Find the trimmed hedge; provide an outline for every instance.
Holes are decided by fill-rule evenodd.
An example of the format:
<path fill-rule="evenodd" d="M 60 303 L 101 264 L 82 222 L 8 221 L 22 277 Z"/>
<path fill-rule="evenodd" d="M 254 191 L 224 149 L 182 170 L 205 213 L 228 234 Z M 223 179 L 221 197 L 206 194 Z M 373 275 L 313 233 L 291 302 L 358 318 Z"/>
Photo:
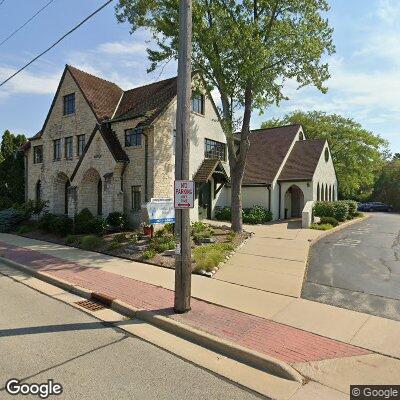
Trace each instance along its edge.
<path fill-rule="evenodd" d="M 320 220 L 320 224 L 329 224 L 335 227 L 339 225 L 339 221 L 335 218 L 331 217 L 321 217 Z"/>
<path fill-rule="evenodd" d="M 268 222 L 272 220 L 272 213 L 264 207 L 257 205 L 252 206 L 254 207 L 248 208 L 243 208 L 242 213 L 243 223 L 250 224 L 262 224 Z M 215 219 L 222 221 L 231 221 L 232 217 L 231 207 L 225 207 L 216 209 L 215 214 Z"/>
<path fill-rule="evenodd" d="M 349 213 L 349 207 L 346 201 L 336 201 L 332 202 L 316 202 L 314 206 L 314 215 L 321 218 L 326 217 L 334 218 L 338 221 L 342 222 L 346 220 L 350 214 Z"/>
<path fill-rule="evenodd" d="M 106 220 L 110 227 L 116 229 L 122 229 L 127 226 L 127 219 L 125 215 L 119 212 L 112 212 L 107 216 Z"/>

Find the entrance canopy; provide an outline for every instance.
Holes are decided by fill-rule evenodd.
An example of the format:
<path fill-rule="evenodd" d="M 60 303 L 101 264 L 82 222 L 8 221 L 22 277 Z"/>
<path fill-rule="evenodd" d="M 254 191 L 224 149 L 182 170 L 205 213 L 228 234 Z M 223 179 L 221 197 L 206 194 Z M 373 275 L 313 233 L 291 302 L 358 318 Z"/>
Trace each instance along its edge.
<path fill-rule="evenodd" d="M 220 159 L 204 159 L 202 163 L 193 178 L 194 181 L 200 183 L 204 183 L 208 182 L 212 177 L 216 183 L 225 183 L 229 181 L 229 178 L 223 165 Z"/>

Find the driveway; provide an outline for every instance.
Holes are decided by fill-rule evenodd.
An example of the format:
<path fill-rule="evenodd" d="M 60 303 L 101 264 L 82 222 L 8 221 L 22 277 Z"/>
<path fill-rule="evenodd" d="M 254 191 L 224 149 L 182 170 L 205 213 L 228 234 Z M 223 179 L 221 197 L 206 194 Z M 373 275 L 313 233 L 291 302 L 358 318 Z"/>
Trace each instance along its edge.
<path fill-rule="evenodd" d="M 369 219 L 344 229 L 321 240 L 311 249 L 308 268 L 302 292 L 302 297 L 308 299 L 337 306 L 397 320 L 400 320 L 400 214 L 373 213 Z"/>
<path fill-rule="evenodd" d="M 292 220 L 288 221 L 272 223 L 264 225 L 245 226 L 244 229 L 255 234 L 244 244 L 214 276 L 215 279 L 247 287 L 294 297 L 300 297 L 307 259 L 311 240 L 321 234 L 320 232 L 301 228 L 301 220 Z"/>

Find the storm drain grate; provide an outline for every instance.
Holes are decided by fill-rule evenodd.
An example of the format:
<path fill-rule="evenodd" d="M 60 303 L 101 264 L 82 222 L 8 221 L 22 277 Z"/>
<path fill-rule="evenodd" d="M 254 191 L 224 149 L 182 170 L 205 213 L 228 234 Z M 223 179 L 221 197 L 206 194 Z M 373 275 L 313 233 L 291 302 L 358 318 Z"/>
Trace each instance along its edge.
<path fill-rule="evenodd" d="M 106 308 L 102 304 L 89 300 L 81 300 L 83 301 L 78 301 L 74 303 L 81 307 L 87 309 L 91 311 L 96 311 L 104 309 Z"/>

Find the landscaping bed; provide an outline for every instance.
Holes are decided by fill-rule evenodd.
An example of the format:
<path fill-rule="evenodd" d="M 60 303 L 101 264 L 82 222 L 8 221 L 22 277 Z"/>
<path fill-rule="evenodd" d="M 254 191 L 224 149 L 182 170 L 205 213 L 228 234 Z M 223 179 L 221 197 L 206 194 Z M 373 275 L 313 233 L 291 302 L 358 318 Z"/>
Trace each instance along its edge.
<path fill-rule="evenodd" d="M 175 252 L 176 242 L 173 232 L 173 224 L 167 224 L 155 231 L 153 237 L 144 234 L 149 226 L 143 226 L 137 230 L 126 229 L 126 223 L 122 215 L 114 215 L 106 220 L 94 217 L 86 210 L 84 210 L 76 216 L 74 221 L 65 217 L 46 214 L 36 221 L 25 221 L 16 228 L 13 233 L 30 238 L 69 246 L 131 260 L 173 269 L 175 265 Z M 191 226 L 192 258 L 192 268 L 193 272 L 211 276 L 217 269 L 221 262 L 226 261 L 235 249 L 239 246 L 249 237 L 251 233 L 245 232 L 238 234 L 233 233 L 228 225 L 213 226 L 200 222 L 194 222 Z"/>

